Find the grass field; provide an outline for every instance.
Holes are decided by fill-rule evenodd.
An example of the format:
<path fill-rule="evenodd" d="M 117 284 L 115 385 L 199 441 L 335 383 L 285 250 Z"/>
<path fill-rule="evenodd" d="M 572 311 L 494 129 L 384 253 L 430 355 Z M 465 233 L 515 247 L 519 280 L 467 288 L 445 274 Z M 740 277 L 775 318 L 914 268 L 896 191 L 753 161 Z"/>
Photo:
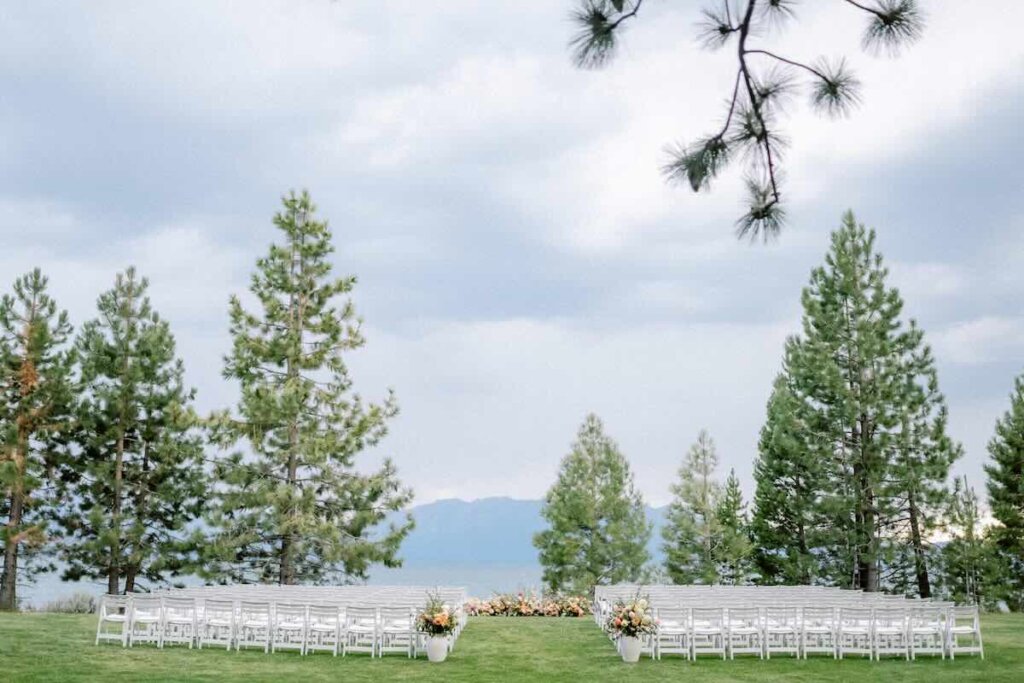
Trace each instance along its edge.
<path fill-rule="evenodd" d="M 1024 682 L 1024 615 L 992 615 L 983 620 L 987 659 L 963 658 L 954 662 L 923 658 L 915 662 L 814 659 L 808 661 L 739 659 L 730 663 L 707 658 L 694 664 L 673 658 L 656 662 L 645 659 L 635 666 L 621 663 L 611 644 L 590 619 L 473 618 L 448 661 L 439 665 L 395 655 L 381 660 L 355 655 L 334 659 L 329 654 L 301 657 L 295 653 L 234 652 L 143 647 L 125 650 L 116 645 L 93 646 L 94 617 L 50 614 L 0 614 L 0 681 L 303 681 L 336 680 L 355 681 L 621 681 L 626 677 L 654 681 L 926 681 L 930 683 L 969 681 Z"/>

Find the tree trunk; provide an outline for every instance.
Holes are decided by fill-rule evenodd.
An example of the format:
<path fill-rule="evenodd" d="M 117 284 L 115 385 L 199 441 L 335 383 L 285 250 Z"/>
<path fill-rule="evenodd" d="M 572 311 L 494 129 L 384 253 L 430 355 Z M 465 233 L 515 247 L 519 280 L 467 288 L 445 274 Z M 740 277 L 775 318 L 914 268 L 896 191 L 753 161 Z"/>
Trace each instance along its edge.
<path fill-rule="evenodd" d="M 135 581 L 137 573 L 137 567 L 130 565 L 126 568 L 125 575 L 124 592 L 127 594 L 135 591 Z"/>
<path fill-rule="evenodd" d="M 10 514 L 7 526 L 7 535 L 4 550 L 4 558 L 2 580 L 0 580 L 0 610 L 7 611 L 17 610 L 17 597 L 16 593 L 18 561 L 18 530 L 21 524 L 24 504 L 24 497 L 20 486 L 17 481 L 10 497 Z M 17 464 L 19 456 L 15 456 Z"/>
<path fill-rule="evenodd" d="M 22 425 L 19 425 L 18 445 L 12 449 L 11 455 L 15 471 L 15 479 L 12 486 L 10 500 L 10 508 L 4 552 L 3 574 L 0 580 L 0 610 L 5 611 L 17 610 L 17 587 L 19 536 L 24 513 L 25 495 L 24 488 L 28 442 L 28 437 Z"/>
<path fill-rule="evenodd" d="M 112 520 L 115 534 L 108 571 L 108 594 L 118 594 L 120 590 L 121 529 L 121 499 L 123 482 L 124 434 L 123 428 L 117 442 L 116 454 L 114 490 L 114 498 L 112 508 Z"/>
<path fill-rule="evenodd" d="M 914 497 L 912 493 L 908 496 L 910 524 L 915 564 L 915 571 L 920 598 L 931 598 L 930 582 L 928 573 L 924 546 L 920 526 L 920 515 Z"/>

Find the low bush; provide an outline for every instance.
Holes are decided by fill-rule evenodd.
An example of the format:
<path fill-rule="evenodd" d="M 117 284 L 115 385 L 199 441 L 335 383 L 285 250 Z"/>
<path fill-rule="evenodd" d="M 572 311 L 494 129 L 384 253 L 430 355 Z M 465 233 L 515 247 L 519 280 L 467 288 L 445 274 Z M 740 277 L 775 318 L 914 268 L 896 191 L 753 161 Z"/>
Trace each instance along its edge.
<path fill-rule="evenodd" d="M 94 596 L 88 593 L 79 591 L 69 595 L 56 599 L 44 604 L 41 610 L 42 612 L 73 614 L 90 614 L 96 611 L 97 602 Z"/>

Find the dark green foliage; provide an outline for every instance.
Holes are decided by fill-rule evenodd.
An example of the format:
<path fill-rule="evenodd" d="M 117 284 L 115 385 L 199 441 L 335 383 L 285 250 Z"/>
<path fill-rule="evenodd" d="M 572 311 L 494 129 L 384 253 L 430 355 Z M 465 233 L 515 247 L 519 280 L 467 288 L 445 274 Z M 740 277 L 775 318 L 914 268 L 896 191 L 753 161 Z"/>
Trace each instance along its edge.
<path fill-rule="evenodd" d="M 996 424 L 995 434 L 987 446 L 992 461 L 985 467 L 988 478 L 987 486 L 989 502 L 993 516 L 999 523 L 992 533 L 1001 579 L 999 583 L 999 594 L 1013 610 L 1024 611 L 1024 376 L 1016 378 L 1009 409 Z"/>
<path fill-rule="evenodd" d="M 719 534 L 715 555 L 719 569 L 721 583 L 729 585 L 742 585 L 748 583 L 752 573 L 752 562 L 753 546 L 750 535 L 750 525 L 738 478 L 731 469 L 715 512 Z"/>
<path fill-rule="evenodd" d="M 931 551 L 928 541 L 948 500 L 946 481 L 951 463 L 960 455 L 960 448 L 946 436 L 946 407 L 938 385 L 932 356 L 918 327 L 901 321 L 903 303 L 897 290 L 886 285 L 887 271 L 874 248 L 875 235 L 846 214 L 841 228 L 834 233 L 825 266 L 814 270 L 803 296 L 803 334 L 787 341 L 784 367 L 785 393 L 766 427 L 768 440 L 762 444 L 762 458 L 771 457 L 761 468 L 755 527 L 765 536 L 766 552 L 760 557 L 770 577 L 811 578 L 867 590 L 911 588 L 919 595 L 930 595 Z M 779 510 L 786 502 L 765 491 L 776 478 L 812 465 L 813 491 L 787 487 L 805 527 L 821 530 L 817 539 L 795 554 L 805 562 L 809 554 L 818 560 L 818 567 L 782 566 L 791 553 L 780 550 L 777 530 L 794 523 L 793 516 Z M 778 459 L 792 459 L 792 468 L 781 465 Z"/>
<path fill-rule="evenodd" d="M 604 433 L 603 425 L 596 415 L 587 416 L 568 455 L 563 458 L 557 480 L 546 495 L 542 515 L 550 527 L 534 536 L 546 586 L 553 592 L 589 593 L 593 586 L 638 580 L 649 558 L 647 543 L 651 534 L 651 525 L 647 522 L 642 497 L 635 487 L 628 463 L 613 440 Z"/>
<path fill-rule="evenodd" d="M 721 485 L 715 480 L 714 474 L 718 464 L 714 443 L 706 431 L 702 429 L 697 440 L 690 448 L 679 471 L 679 480 L 671 488 L 673 495 L 662 532 L 666 572 L 675 584 L 689 584 L 696 583 L 713 584 L 721 582 L 721 574 L 719 565 L 721 534 L 718 512 L 722 497 Z"/>
<path fill-rule="evenodd" d="M 767 418 L 761 432 L 754 469 L 755 484 L 754 511 L 751 526 L 756 548 L 755 559 L 761 583 L 811 585 L 818 577 L 821 545 L 825 524 L 819 498 L 823 485 L 823 470 L 820 458 L 807 441 L 807 430 L 800 414 L 802 405 L 792 393 L 786 375 L 780 375 L 776 380 L 767 408 Z"/>
<path fill-rule="evenodd" d="M 203 443 L 191 405 L 195 392 L 184 384 L 184 363 L 177 357 L 175 341 L 168 323 L 153 310 L 147 294 L 148 282 L 131 268 L 117 276 L 113 288 L 98 297 L 98 317 L 84 324 L 76 343 L 80 363 L 81 397 L 77 408 L 76 455 L 68 462 L 73 494 L 63 515 L 65 537 L 61 547 L 65 579 L 106 579 L 108 593 L 129 592 L 140 589 L 139 580 L 160 584 L 186 569 L 192 552 L 187 541 L 190 523 L 198 517 L 208 488 L 203 468 Z"/>
<path fill-rule="evenodd" d="M 66 346 L 72 330 L 65 311 L 59 311 L 55 302 L 47 293 L 47 279 L 37 268 L 14 282 L 13 293 L 0 299 L 0 523 L 0 538 L 3 542 L 4 559 L 0 581 L 0 611 L 18 608 L 17 585 L 49 565 L 42 561 L 41 552 L 53 529 L 54 511 L 53 483 L 55 470 L 59 467 L 70 420 L 73 401 L 73 354 Z"/>
<path fill-rule="evenodd" d="M 229 302 L 233 348 L 226 360 L 224 377 L 239 381 L 241 396 L 235 414 L 221 413 L 213 421 L 213 439 L 226 448 L 243 441 L 247 450 L 233 453 L 217 462 L 218 496 L 208 520 L 216 533 L 207 549 L 205 573 L 212 578 L 287 583 L 364 579 L 373 563 L 399 567 L 398 547 L 412 527 L 412 518 L 382 526 L 389 513 L 402 510 L 412 499 L 411 491 L 402 487 L 390 459 L 370 475 L 356 469 L 356 455 L 380 442 L 398 408 L 391 392 L 382 404 L 366 404 L 353 390 L 343 357 L 365 343 L 352 302 L 338 298 L 351 293 L 356 278 L 331 276 L 331 234 L 325 222 L 316 220 L 310 196 L 292 194 L 283 199 L 284 209 L 273 218 L 283 240 L 258 261 L 250 289 L 259 311 L 250 313 L 236 296 Z"/>

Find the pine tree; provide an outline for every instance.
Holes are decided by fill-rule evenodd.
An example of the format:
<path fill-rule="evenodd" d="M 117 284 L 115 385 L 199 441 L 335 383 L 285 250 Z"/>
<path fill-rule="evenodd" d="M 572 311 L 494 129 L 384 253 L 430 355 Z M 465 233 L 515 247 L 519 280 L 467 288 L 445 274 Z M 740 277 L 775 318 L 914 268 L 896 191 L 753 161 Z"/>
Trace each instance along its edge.
<path fill-rule="evenodd" d="M 236 296 L 229 302 L 233 348 L 226 360 L 224 377 L 239 381 L 242 394 L 235 413 L 217 415 L 213 435 L 226 448 L 244 440 L 250 453 L 235 452 L 218 462 L 219 495 L 208 521 L 218 531 L 208 548 L 206 574 L 217 578 L 281 583 L 322 582 L 333 578 L 364 579 L 373 563 L 399 567 L 398 547 L 413 526 L 410 515 L 383 525 L 389 514 L 407 507 L 413 492 L 402 487 L 390 459 L 370 475 L 356 469 L 356 455 L 378 444 L 387 433 L 387 423 L 398 411 L 392 392 L 382 404 L 367 404 L 354 392 L 343 356 L 365 343 L 351 300 L 337 301 L 353 289 L 355 277 L 333 278 L 331 272 L 332 237 L 326 222 L 314 219 L 315 207 L 307 193 L 288 195 L 274 221 L 284 241 L 259 260 L 250 288 L 260 312 L 250 313 Z"/>
<path fill-rule="evenodd" d="M 768 404 L 766 422 L 761 431 L 754 471 L 756 485 L 753 518 L 751 524 L 756 547 L 755 558 L 762 584 L 809 585 L 817 579 L 822 520 L 818 494 L 822 487 L 822 468 L 817 454 L 806 441 L 806 428 L 800 416 L 802 405 L 791 392 L 787 375 L 777 376 Z"/>
<path fill-rule="evenodd" d="M 988 581 L 990 574 L 990 548 L 981 534 L 978 500 L 974 489 L 968 486 L 966 476 L 956 480 L 947 515 L 947 525 L 951 537 L 942 549 L 942 580 L 946 597 L 959 604 L 988 604 Z"/>
<path fill-rule="evenodd" d="M 986 465 L 988 498 L 993 517 L 1000 523 L 992 532 L 1001 572 L 1000 591 L 1010 608 L 1019 611 L 1024 611 L 1024 375 L 1016 379 L 1009 409 L 996 423 L 995 434 L 988 444 L 991 463 Z"/>
<path fill-rule="evenodd" d="M 662 533 L 666 570 L 675 584 L 705 583 L 710 584 L 719 583 L 718 546 L 721 534 L 716 513 L 721 499 L 721 487 L 714 477 L 718 462 L 714 443 L 706 430 L 701 430 L 696 441 L 689 450 L 679 471 L 679 481 L 672 486 L 673 499 L 669 507 Z"/>
<path fill-rule="evenodd" d="M 106 579 L 109 594 L 137 590 L 139 578 L 158 583 L 181 571 L 189 559 L 189 524 L 201 514 L 201 505 L 207 491 L 203 467 L 203 442 L 190 406 L 195 392 L 184 385 L 184 363 L 176 357 L 176 344 L 169 325 L 153 309 L 147 295 L 148 281 L 131 268 L 116 277 L 113 288 L 98 297 L 98 317 L 84 324 L 76 343 L 80 364 L 82 395 L 77 414 L 78 455 L 69 463 L 74 496 L 63 521 L 66 532 L 61 555 L 66 564 L 64 579 Z"/>
<path fill-rule="evenodd" d="M 822 559 L 822 575 L 830 582 L 875 592 L 883 585 L 882 568 L 906 571 L 898 556 L 908 549 L 919 594 L 929 594 L 926 538 L 942 500 L 949 466 L 959 454 L 959 447 L 945 436 L 945 401 L 938 391 L 933 360 L 916 325 L 901 323 L 902 300 L 897 290 L 886 285 L 888 273 L 874 247 L 875 234 L 857 223 L 850 212 L 834 235 L 825 266 L 812 271 L 811 284 L 803 291 L 803 335 L 787 341 L 785 366 L 805 429 L 808 457 L 820 460 L 823 470 L 820 508 L 828 523 L 823 545 L 830 550 Z"/>
<path fill-rule="evenodd" d="M 595 414 L 587 416 L 568 455 L 563 458 L 557 480 L 546 495 L 542 515 L 550 527 L 534 536 L 534 545 L 538 548 L 544 583 L 553 592 L 589 593 L 595 585 L 638 580 L 649 557 L 647 547 L 652 527 L 647 521 L 642 497 L 636 489 L 628 463 L 613 440 L 604 433 L 603 424 Z"/>
<path fill-rule="evenodd" d="M 719 540 L 715 553 L 722 583 L 729 585 L 742 585 L 748 582 L 751 577 L 751 559 L 753 547 L 750 535 L 750 524 L 738 479 L 731 469 L 715 513 L 719 534 Z"/>
<path fill-rule="evenodd" d="M 0 587 L 0 610 L 12 610 L 18 607 L 17 584 L 42 566 L 34 562 L 50 534 L 55 509 L 51 486 L 60 461 L 73 403 L 73 352 L 66 347 L 72 328 L 64 311 L 59 311 L 55 302 L 47 293 L 47 279 L 37 268 L 14 282 L 14 294 L 0 298 L 0 465 L 0 510 L 4 523 L 0 533 L 5 548 Z"/>

